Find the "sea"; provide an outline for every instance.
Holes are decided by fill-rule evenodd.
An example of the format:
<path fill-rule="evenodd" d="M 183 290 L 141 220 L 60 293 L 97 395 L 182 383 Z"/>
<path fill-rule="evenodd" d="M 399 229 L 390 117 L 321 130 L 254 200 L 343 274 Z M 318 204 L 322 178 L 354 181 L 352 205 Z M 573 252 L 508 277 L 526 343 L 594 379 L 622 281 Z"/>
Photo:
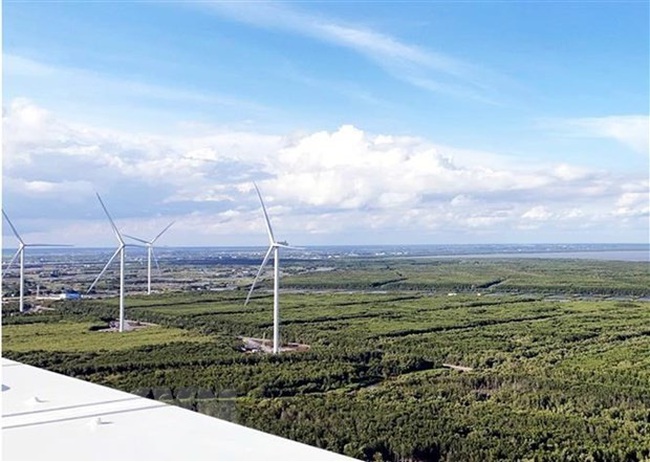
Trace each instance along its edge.
<path fill-rule="evenodd" d="M 325 253 L 340 252 L 345 249 L 346 256 L 374 256 L 422 258 L 495 258 L 511 259 L 516 258 L 561 259 L 579 259 L 611 261 L 646 262 L 650 263 L 650 244 L 482 244 L 463 244 L 461 245 L 417 245 L 395 246 L 349 246 L 316 248 Z"/>

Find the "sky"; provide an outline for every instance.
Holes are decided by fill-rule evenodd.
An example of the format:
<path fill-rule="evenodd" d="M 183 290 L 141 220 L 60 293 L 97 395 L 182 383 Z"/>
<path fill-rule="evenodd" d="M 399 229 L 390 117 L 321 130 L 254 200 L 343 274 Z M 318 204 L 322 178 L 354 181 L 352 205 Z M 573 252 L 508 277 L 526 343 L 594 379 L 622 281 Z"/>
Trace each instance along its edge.
<path fill-rule="evenodd" d="M 297 245 L 529 243 L 646 243 L 649 231 L 650 7 L 648 1 L 389 1 L 197 2 L 151 1 L 51 2 L 3 1 L 2 107 L 3 111 L 2 206 L 25 242 L 104 247 L 117 243 L 95 193 L 99 193 L 121 232 L 150 240 L 171 221 L 176 222 L 158 243 L 173 246 L 266 245 L 267 236 L 254 181 L 263 195 L 276 237 Z M 3 221 L 3 247 L 15 247 L 16 241 Z"/>

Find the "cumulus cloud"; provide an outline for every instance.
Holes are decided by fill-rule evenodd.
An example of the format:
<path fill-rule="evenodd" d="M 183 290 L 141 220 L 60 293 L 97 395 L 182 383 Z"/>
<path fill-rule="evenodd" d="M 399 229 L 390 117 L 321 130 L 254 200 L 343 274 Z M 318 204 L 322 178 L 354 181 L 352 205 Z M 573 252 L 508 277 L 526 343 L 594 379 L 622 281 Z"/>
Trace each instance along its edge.
<path fill-rule="evenodd" d="M 426 206 L 437 201 L 450 201 L 472 196 L 509 201 L 532 197 L 549 199 L 559 195 L 564 201 L 587 196 L 606 196 L 615 183 L 599 174 L 563 164 L 550 169 L 544 166 L 523 167 L 511 159 L 509 166 L 502 160 L 499 165 L 491 166 L 491 157 L 486 157 L 481 164 L 477 162 L 478 156 L 471 156 L 467 159 L 453 151 L 426 141 L 411 138 L 368 134 L 353 126 L 344 126 L 335 131 L 315 133 L 304 137 L 281 149 L 276 162 L 269 168 L 274 177 L 266 182 L 273 198 L 307 205 L 334 208 L 365 209 Z"/>
<path fill-rule="evenodd" d="M 566 164 L 524 163 L 493 153 L 479 153 L 438 145 L 422 138 L 368 133 L 353 125 L 313 133 L 272 135 L 212 128 L 204 130 L 179 131 L 162 135 L 123 132 L 69 122 L 26 100 L 11 101 L 4 114 L 4 203 L 34 219 L 63 218 L 76 222 L 70 228 L 91 240 L 93 233 L 82 232 L 84 219 L 105 227 L 104 218 L 92 191 L 100 191 L 121 226 L 153 233 L 174 217 L 179 221 L 168 239 L 177 239 L 179 244 L 242 243 L 265 234 L 252 181 L 258 181 L 279 236 L 293 240 L 325 239 L 329 236 L 363 236 L 371 232 L 395 237 L 392 242 L 399 242 L 402 235 L 425 241 L 430 233 L 491 233 L 498 238 L 505 230 L 579 228 L 610 229 L 614 236 L 622 217 L 632 229 L 643 231 L 648 211 L 648 179 L 625 177 Z M 191 236 L 190 242 L 182 242 L 182 236 Z"/>

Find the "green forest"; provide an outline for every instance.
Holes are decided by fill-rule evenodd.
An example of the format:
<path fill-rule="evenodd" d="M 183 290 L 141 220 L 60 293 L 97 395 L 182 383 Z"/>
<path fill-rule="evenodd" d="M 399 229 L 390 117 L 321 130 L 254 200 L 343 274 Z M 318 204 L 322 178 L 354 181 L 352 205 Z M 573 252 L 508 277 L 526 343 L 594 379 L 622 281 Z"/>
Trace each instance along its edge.
<path fill-rule="evenodd" d="M 117 315 L 118 300 L 110 298 L 55 302 L 53 310 L 21 315 L 12 303 L 3 304 L 2 356 L 43 368 L 208 414 L 363 460 L 410 461 L 470 461 L 503 460 L 567 461 L 650 461 L 650 271 L 647 263 L 600 262 L 567 260 L 345 259 L 320 268 L 306 267 L 288 273 L 281 282 L 281 340 L 309 345 L 309 350 L 275 355 L 242 351 L 241 336 L 272 338 L 272 297 L 268 278 L 245 307 L 246 286 L 233 291 L 172 293 L 132 296 L 126 298 L 127 318 L 154 325 L 127 333 L 101 332 Z"/>

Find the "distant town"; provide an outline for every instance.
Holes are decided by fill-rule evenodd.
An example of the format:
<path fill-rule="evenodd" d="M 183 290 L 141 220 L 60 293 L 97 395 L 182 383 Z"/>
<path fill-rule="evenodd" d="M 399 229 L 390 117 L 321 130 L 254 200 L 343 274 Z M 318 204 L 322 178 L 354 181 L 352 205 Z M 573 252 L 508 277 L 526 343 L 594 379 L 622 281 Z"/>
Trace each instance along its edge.
<path fill-rule="evenodd" d="M 327 262 L 338 259 L 397 258 L 497 258 L 556 258 L 633 261 L 650 261 L 650 246 L 643 244 L 479 244 L 469 245 L 316 246 L 298 250 L 283 250 L 283 273 L 288 275 L 328 270 Z M 152 285 L 156 291 L 209 291 L 232 290 L 249 285 L 255 274 L 266 249 L 262 247 L 161 247 L 156 248 L 156 266 L 152 273 Z M 89 287 L 115 249 L 109 248 L 30 248 L 25 254 L 25 296 L 32 301 L 47 299 L 75 299 L 84 296 L 113 296 L 119 289 L 119 266 L 116 261 L 108 268 L 103 279 L 88 293 Z M 145 248 L 129 247 L 126 259 L 126 283 L 129 293 L 147 292 L 147 257 Z M 17 297 L 19 270 L 15 264 L 6 271 L 7 263 L 14 251 L 10 249 L 3 249 L 3 297 Z"/>

